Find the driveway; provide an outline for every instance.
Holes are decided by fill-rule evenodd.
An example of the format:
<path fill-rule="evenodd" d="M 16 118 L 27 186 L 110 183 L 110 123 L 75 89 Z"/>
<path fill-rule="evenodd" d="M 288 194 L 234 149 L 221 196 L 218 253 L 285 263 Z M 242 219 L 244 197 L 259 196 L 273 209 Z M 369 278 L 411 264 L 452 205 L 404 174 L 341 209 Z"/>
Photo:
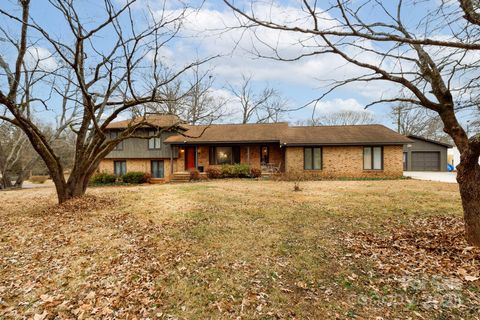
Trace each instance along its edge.
<path fill-rule="evenodd" d="M 435 181 L 451 183 L 457 183 L 456 178 L 456 172 L 426 172 L 408 171 L 404 171 L 404 176 L 410 177 L 414 179 L 421 180 Z"/>

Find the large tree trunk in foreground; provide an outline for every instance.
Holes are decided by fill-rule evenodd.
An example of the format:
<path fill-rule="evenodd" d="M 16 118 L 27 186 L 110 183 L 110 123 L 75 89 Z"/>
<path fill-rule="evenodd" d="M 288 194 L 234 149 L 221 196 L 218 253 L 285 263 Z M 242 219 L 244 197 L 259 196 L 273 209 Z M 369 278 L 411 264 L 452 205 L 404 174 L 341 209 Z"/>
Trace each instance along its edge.
<path fill-rule="evenodd" d="M 99 159 L 86 165 L 76 164 L 69 177 L 68 180 L 65 179 L 63 171 L 51 176 L 55 185 L 59 204 L 63 203 L 71 199 L 80 197 L 84 195 L 87 189 L 90 179 L 95 172 L 99 163 Z"/>
<path fill-rule="evenodd" d="M 466 238 L 469 244 L 480 247 L 480 166 L 478 163 L 478 155 L 477 157 L 469 155 L 464 152 L 461 157 L 461 161 L 457 168 L 457 175 L 464 214 L 465 228 L 465 232 Z"/>

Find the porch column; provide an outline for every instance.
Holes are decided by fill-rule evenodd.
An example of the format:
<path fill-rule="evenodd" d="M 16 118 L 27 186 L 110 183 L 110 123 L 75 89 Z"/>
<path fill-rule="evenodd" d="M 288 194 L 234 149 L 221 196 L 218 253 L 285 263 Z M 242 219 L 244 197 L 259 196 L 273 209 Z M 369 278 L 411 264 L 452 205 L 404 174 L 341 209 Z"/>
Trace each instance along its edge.
<path fill-rule="evenodd" d="M 174 167 L 173 160 L 173 152 L 174 148 L 176 148 L 175 146 L 171 146 L 170 149 L 170 174 L 173 175 L 174 170 L 173 165 Z"/>
<path fill-rule="evenodd" d="M 247 162 L 250 166 L 250 147 L 248 144 L 247 149 Z"/>
<path fill-rule="evenodd" d="M 199 146 L 195 145 L 195 169 L 198 169 L 198 147 Z"/>

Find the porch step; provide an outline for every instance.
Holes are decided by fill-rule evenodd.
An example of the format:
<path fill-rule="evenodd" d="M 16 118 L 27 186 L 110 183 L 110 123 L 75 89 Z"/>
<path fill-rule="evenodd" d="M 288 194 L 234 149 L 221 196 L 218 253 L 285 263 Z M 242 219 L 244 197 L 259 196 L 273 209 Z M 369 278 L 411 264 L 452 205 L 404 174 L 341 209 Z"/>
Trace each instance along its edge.
<path fill-rule="evenodd" d="M 175 172 L 172 176 L 171 180 L 169 181 L 179 183 L 189 182 L 190 180 L 190 173 L 188 172 Z"/>
<path fill-rule="evenodd" d="M 165 183 L 165 179 L 163 178 L 151 178 L 150 181 L 151 184 L 158 184 Z"/>

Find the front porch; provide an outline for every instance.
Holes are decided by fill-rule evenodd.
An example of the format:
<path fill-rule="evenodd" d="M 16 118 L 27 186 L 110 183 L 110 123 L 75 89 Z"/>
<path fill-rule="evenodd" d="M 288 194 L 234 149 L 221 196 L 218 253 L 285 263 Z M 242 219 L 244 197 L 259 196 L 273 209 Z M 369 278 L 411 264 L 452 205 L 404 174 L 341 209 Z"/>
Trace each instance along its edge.
<path fill-rule="evenodd" d="M 265 143 L 263 144 L 237 144 L 225 145 L 221 144 L 211 145 L 178 145 L 179 150 L 177 162 L 177 166 L 175 174 L 182 172 L 186 173 L 192 170 L 197 170 L 201 173 L 204 173 L 208 167 L 220 167 L 227 164 L 247 164 L 251 167 L 262 169 L 262 174 L 267 175 L 285 172 L 285 148 L 281 148 L 278 143 Z"/>

